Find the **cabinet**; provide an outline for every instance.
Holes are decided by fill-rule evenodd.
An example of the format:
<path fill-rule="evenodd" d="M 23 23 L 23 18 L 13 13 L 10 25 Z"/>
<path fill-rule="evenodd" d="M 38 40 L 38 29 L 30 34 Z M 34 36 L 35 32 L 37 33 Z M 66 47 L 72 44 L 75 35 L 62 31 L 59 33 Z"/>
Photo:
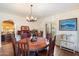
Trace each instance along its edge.
<path fill-rule="evenodd" d="M 67 34 L 69 35 L 65 34 L 63 35 L 63 39 L 60 40 L 60 48 L 62 48 L 69 51 L 75 52 L 77 47 L 76 44 L 77 46 L 76 39 L 73 34 Z"/>

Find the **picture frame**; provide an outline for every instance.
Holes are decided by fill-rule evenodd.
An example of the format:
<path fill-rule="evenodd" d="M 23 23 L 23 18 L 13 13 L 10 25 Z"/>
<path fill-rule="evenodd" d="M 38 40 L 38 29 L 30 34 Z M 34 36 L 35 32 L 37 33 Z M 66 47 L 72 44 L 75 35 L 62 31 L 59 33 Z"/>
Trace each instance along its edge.
<path fill-rule="evenodd" d="M 29 30 L 29 26 L 21 26 L 21 30 Z"/>
<path fill-rule="evenodd" d="M 77 31 L 77 18 L 71 18 L 69 19 L 59 20 L 59 30 L 62 31 Z"/>

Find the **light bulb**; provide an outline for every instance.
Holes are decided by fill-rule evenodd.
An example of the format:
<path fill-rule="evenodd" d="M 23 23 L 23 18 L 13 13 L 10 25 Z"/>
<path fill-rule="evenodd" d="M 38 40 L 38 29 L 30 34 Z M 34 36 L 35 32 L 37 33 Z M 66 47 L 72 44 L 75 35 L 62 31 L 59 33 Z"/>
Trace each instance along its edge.
<path fill-rule="evenodd" d="M 29 20 L 29 17 L 26 17 L 27 20 Z"/>
<path fill-rule="evenodd" d="M 33 18 L 35 17 L 31 16 L 31 20 L 35 19 Z"/>
<path fill-rule="evenodd" d="M 33 19 L 36 20 L 37 20 L 37 18 Z"/>

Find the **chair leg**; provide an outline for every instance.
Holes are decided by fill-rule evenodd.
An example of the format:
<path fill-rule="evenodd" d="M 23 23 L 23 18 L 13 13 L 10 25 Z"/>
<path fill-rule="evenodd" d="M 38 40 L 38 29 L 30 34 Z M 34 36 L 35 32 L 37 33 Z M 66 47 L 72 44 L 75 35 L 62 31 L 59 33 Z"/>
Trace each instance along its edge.
<path fill-rule="evenodd" d="M 21 54 L 21 50 L 19 48 L 18 51 L 17 56 L 20 56 Z"/>
<path fill-rule="evenodd" d="M 30 54 L 30 52 L 28 50 L 27 53 L 28 57 Z"/>

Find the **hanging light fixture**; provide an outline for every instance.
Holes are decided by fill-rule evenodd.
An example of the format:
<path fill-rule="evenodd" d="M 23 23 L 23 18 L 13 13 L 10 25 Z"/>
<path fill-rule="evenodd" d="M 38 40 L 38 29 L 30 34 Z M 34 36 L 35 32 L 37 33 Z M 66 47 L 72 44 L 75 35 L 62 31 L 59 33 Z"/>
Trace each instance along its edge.
<path fill-rule="evenodd" d="M 26 20 L 29 22 L 33 22 L 37 21 L 37 18 L 32 15 L 32 9 L 33 5 L 30 5 L 31 9 L 29 10 L 31 11 L 29 16 L 26 17 Z"/>

